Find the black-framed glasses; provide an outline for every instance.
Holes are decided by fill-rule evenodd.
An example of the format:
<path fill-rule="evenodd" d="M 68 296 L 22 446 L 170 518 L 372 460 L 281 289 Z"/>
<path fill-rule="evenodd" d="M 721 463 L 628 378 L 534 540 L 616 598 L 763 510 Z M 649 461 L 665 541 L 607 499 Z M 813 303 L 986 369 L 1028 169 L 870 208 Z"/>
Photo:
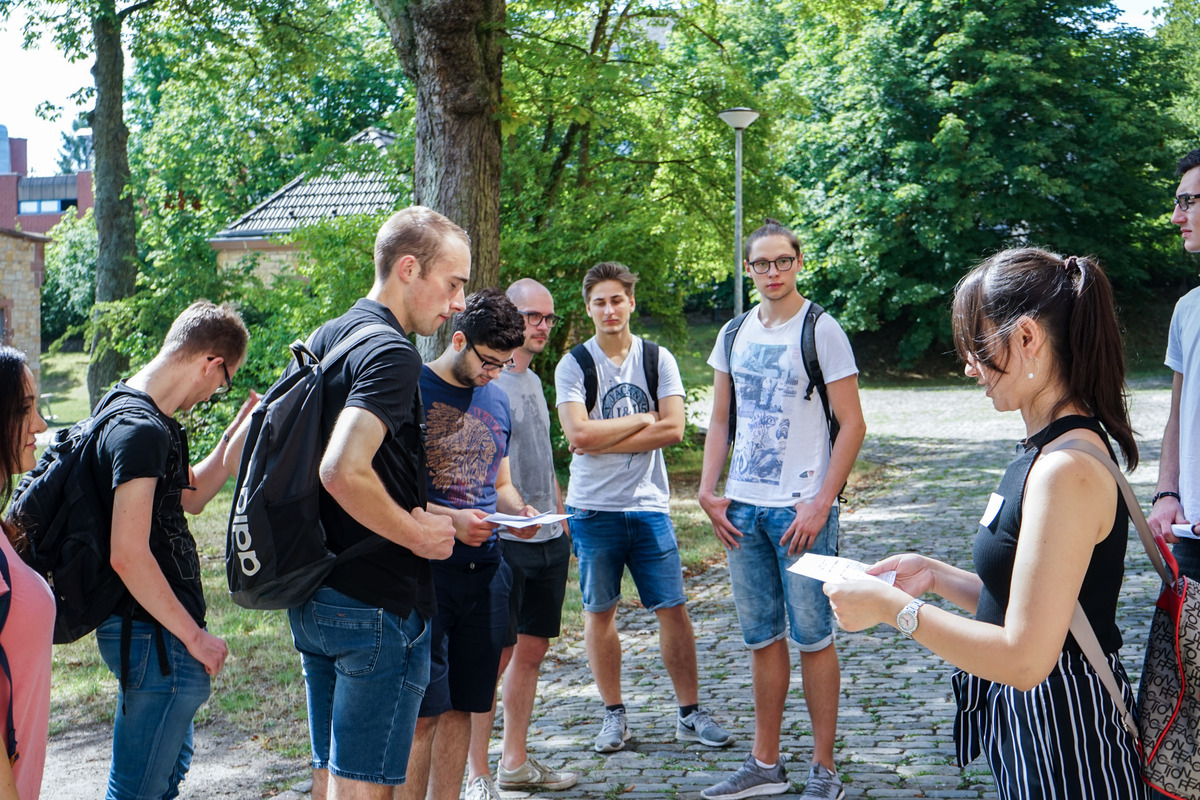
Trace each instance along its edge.
<path fill-rule="evenodd" d="M 480 361 L 483 369 L 489 372 L 502 372 L 511 369 L 515 364 L 514 359 L 510 358 L 505 362 L 499 362 L 493 361 L 485 357 L 478 351 L 473 343 L 469 343 L 470 348 Z"/>
<path fill-rule="evenodd" d="M 223 384 L 214 391 L 211 396 L 215 398 L 221 397 L 229 393 L 232 388 L 232 383 L 230 374 L 223 360 L 221 366 L 223 373 L 224 380 Z M 209 360 L 213 360 L 217 357 L 209 357 Z"/>
<path fill-rule="evenodd" d="M 520 311 L 530 325 L 537 327 L 544 321 L 548 328 L 552 329 L 563 318 L 556 314 L 544 314 L 534 311 Z"/>
<path fill-rule="evenodd" d="M 792 269 L 797 261 L 797 257 L 787 256 L 772 260 L 762 259 L 750 262 L 750 267 L 755 273 L 762 274 L 766 274 L 773 264 L 780 272 L 786 272 Z"/>
<path fill-rule="evenodd" d="M 1189 210 L 1192 203 L 1199 199 L 1200 199 L 1200 194 L 1181 194 L 1174 197 L 1174 203 L 1179 209 L 1185 212 Z"/>

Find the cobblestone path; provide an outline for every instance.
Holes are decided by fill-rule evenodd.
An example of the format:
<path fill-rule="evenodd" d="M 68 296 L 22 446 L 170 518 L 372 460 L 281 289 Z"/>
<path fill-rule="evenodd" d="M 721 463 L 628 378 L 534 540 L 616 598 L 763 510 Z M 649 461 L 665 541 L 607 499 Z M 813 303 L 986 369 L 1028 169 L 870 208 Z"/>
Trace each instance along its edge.
<path fill-rule="evenodd" d="M 553 765 L 581 772 L 581 785 L 563 794 L 576 798 L 699 798 L 699 792 L 739 765 L 748 752 L 753 728 L 753 707 L 748 656 L 742 645 L 724 563 L 691 581 L 689 605 L 698 641 L 702 699 L 739 738 L 731 748 L 720 750 L 675 742 L 673 692 L 658 659 L 657 632 L 652 616 L 637 608 L 622 609 L 618 616 L 624 648 L 625 699 L 634 736 L 622 752 L 605 756 L 591 751 L 601 705 L 590 678 L 582 642 L 559 642 L 552 651 L 554 663 L 545 670 L 530 738 L 532 752 Z M 959 565 L 969 565 L 971 538 L 986 500 L 1024 431 L 1017 414 L 997 414 L 982 393 L 973 389 L 890 389 L 863 391 L 864 408 L 870 431 L 861 457 L 885 465 L 882 486 L 852 499 L 842 516 L 841 555 L 868 562 L 898 551 L 919 551 Z M 837 760 L 848 798 L 994 798 L 990 773 L 980 759 L 963 771 L 954 764 L 952 736 L 953 702 L 947 664 L 887 626 L 862 633 L 838 634 L 842 671 Z M 1142 548 L 1131 540 L 1122 604 L 1122 628 L 1126 633 L 1124 663 L 1136 683 L 1157 582 Z M 1132 479 L 1140 497 L 1150 497 L 1157 472 L 1159 444 L 1170 392 L 1160 386 L 1138 389 L 1134 399 L 1135 425 L 1143 435 L 1142 464 Z M 798 795 L 811 757 L 812 737 L 796 667 L 781 742 Z M 505 792 L 506 799 L 527 797 L 524 793 Z"/>
<path fill-rule="evenodd" d="M 689 580 L 690 607 L 698 642 L 702 701 L 738 737 L 733 746 L 719 751 L 674 740 L 674 695 L 659 658 L 655 617 L 630 604 L 617 614 L 624 651 L 625 699 L 634 736 L 623 751 L 605 756 L 591 750 L 602 709 L 588 669 L 582 640 L 556 641 L 546 663 L 530 735 L 530 752 L 553 766 L 581 773 L 577 788 L 545 796 L 587 800 L 626 798 L 699 798 L 699 792 L 739 766 L 748 753 L 754 724 L 748 654 L 742 646 L 724 562 Z M 841 554 L 867 563 L 894 552 L 913 549 L 967 567 L 975 523 L 1024 429 L 1017 414 L 997 414 L 980 391 L 973 388 L 866 389 L 862 396 L 869 432 L 861 457 L 882 466 L 880 480 L 850 499 L 842 514 Z M 864 633 L 838 635 L 842 682 L 836 758 L 849 798 L 994 798 L 987 767 L 979 760 L 963 771 L 953 764 L 952 705 L 948 665 L 885 625 Z M 182 798 L 261 798 L 264 786 L 307 771 L 304 762 L 286 763 L 256 745 L 225 733 L 213 740 L 203 728 L 197 730 L 197 755 Z M 109 753 L 106 730 L 52 739 L 44 799 L 100 796 Z M 1135 539 L 1130 546 L 1121 608 L 1125 666 L 1136 683 L 1157 584 L 1148 560 Z M 1142 464 L 1132 478 L 1140 498 L 1149 499 L 1156 478 L 1159 443 L 1169 404 L 1169 385 L 1161 382 L 1140 386 L 1133 394 L 1134 422 L 1142 437 Z M 811 757 L 812 737 L 796 667 L 781 741 L 797 795 Z M 504 792 L 506 800 L 529 797 L 522 792 Z M 292 789 L 279 797 L 305 797 Z M 493 764 L 498 756 L 498 741 L 493 743 Z"/>

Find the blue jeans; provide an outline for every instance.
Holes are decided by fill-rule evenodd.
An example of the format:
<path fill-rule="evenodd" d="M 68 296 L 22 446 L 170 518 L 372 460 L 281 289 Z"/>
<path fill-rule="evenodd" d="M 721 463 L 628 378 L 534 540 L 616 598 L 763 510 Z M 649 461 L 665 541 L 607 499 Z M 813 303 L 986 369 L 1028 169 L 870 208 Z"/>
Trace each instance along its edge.
<path fill-rule="evenodd" d="M 584 610 L 591 612 L 607 611 L 619 602 L 622 574 L 627 565 L 637 587 L 642 604 L 651 611 L 682 605 L 686 602 L 682 577 L 682 566 L 672 523 L 668 514 L 660 512 L 610 512 L 567 507 L 566 511 L 571 514 L 571 540 L 578 561 Z"/>
<path fill-rule="evenodd" d="M 328 769 L 331 774 L 357 781 L 388 785 L 403 784 L 419 708 L 430 674 L 430 625 L 414 610 L 405 618 L 351 598 L 326 585 L 304 605 L 287 611 L 295 647 L 301 654 L 307 694 L 313 769 Z"/>
<path fill-rule="evenodd" d="M 179 794 L 179 785 L 189 769 L 193 752 L 193 717 L 210 693 L 210 679 L 201 663 L 191 656 L 182 642 L 168 631 L 162 631 L 170 674 L 162 675 L 155 624 L 133 620 L 127 685 L 119 690 L 114 725 L 114 737 L 107 800 L 170 800 Z M 114 614 L 97 627 L 97 642 L 101 656 L 118 681 L 121 675 L 120 637 L 123 618 Z"/>
<path fill-rule="evenodd" d="M 740 548 L 730 548 L 727 552 L 736 609 L 747 647 L 757 649 L 783 638 L 785 634 L 785 611 L 792 638 L 803 652 L 818 652 L 833 642 L 832 611 L 820 581 L 787 571 L 788 567 L 797 561 L 802 553 L 791 555 L 778 543 L 795 519 L 795 507 L 761 507 L 733 501 L 728 507 L 727 518 L 744 536 L 739 540 Z M 831 509 L 825 525 L 807 552 L 822 555 L 837 556 L 839 508 L 835 505 Z"/>

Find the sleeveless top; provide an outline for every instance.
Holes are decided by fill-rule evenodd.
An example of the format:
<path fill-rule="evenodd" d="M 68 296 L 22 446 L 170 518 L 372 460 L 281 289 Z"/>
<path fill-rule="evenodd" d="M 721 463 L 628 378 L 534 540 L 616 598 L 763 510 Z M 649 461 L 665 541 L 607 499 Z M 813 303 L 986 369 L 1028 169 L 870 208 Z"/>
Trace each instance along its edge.
<path fill-rule="evenodd" d="M 1013 565 L 1022 518 L 1023 497 L 1029 471 L 1043 447 L 1071 430 L 1087 429 L 1100 435 L 1111 458 L 1116 457 L 1099 421 L 1092 417 L 1071 415 L 1054 420 L 1045 428 L 1017 445 L 1017 454 L 1006 470 L 995 493 L 1002 499 L 998 513 L 981 521 L 973 546 L 974 566 L 983 583 L 976 615 L 976 619 L 1003 626 L 1010 593 Z M 1078 598 L 1105 652 L 1114 653 L 1121 649 L 1122 639 L 1115 618 L 1118 597 L 1123 577 L 1129 518 L 1123 498 L 1114 486 L 1117 502 L 1116 516 L 1109 535 L 1094 547 Z M 1062 648 L 1067 652 L 1080 653 L 1079 649 L 1069 632 Z"/>

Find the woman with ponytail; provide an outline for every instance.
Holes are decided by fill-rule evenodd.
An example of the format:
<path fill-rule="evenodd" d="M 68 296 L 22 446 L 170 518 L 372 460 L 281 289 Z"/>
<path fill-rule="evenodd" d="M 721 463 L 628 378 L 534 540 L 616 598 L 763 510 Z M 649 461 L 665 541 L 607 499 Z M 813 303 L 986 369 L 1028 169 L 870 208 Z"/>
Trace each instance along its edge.
<path fill-rule="evenodd" d="M 2 521 L 5 536 L 0 537 L 0 557 L 7 567 L 0 575 L 0 601 L 8 601 L 8 612 L 0 632 L 0 647 L 7 659 L 11 680 L 0 671 L 0 732 L 6 757 L 0 758 L 0 800 L 36 800 L 39 795 L 47 746 L 52 640 L 56 604 L 48 586 L 36 572 L 23 563 L 18 553 L 25 545 L 22 531 L 9 520 Z M 13 476 L 30 470 L 36 464 L 35 437 L 48 427 L 37 411 L 37 396 L 33 376 L 23 353 L 10 347 L 0 345 L 0 463 L 5 477 L 0 485 L 0 507 L 6 507 L 11 496 Z M 6 720 L 11 697 L 16 742 Z"/>
<path fill-rule="evenodd" d="M 1045 798 L 1125 799 L 1146 797 L 1135 740 L 1122 726 L 1121 713 L 1068 631 L 1077 601 L 1082 605 L 1129 704 L 1133 695 L 1117 654 L 1123 640 L 1114 618 L 1122 579 L 1129 518 L 1117 486 L 1105 465 L 1080 451 L 1054 449 L 1070 439 L 1088 442 L 1115 456 L 1108 437 L 1115 440 L 1127 469 L 1135 467 L 1138 455 L 1126 408 L 1122 344 L 1108 280 L 1095 260 L 1028 248 L 1003 251 L 973 269 L 958 285 L 953 304 L 953 327 L 957 354 L 999 411 L 1020 411 L 1028 433 L 983 512 L 973 548 L 975 573 L 917 554 L 894 555 L 870 567 L 873 574 L 896 570 L 895 586 L 868 580 L 825 585 L 840 626 L 857 631 L 885 621 L 958 667 L 953 680 L 959 710 L 954 729 L 960 763 L 965 765 L 982 751 L 991 767 L 1001 800 Z M 931 591 L 974 615 L 974 620 L 916 599 Z"/>

